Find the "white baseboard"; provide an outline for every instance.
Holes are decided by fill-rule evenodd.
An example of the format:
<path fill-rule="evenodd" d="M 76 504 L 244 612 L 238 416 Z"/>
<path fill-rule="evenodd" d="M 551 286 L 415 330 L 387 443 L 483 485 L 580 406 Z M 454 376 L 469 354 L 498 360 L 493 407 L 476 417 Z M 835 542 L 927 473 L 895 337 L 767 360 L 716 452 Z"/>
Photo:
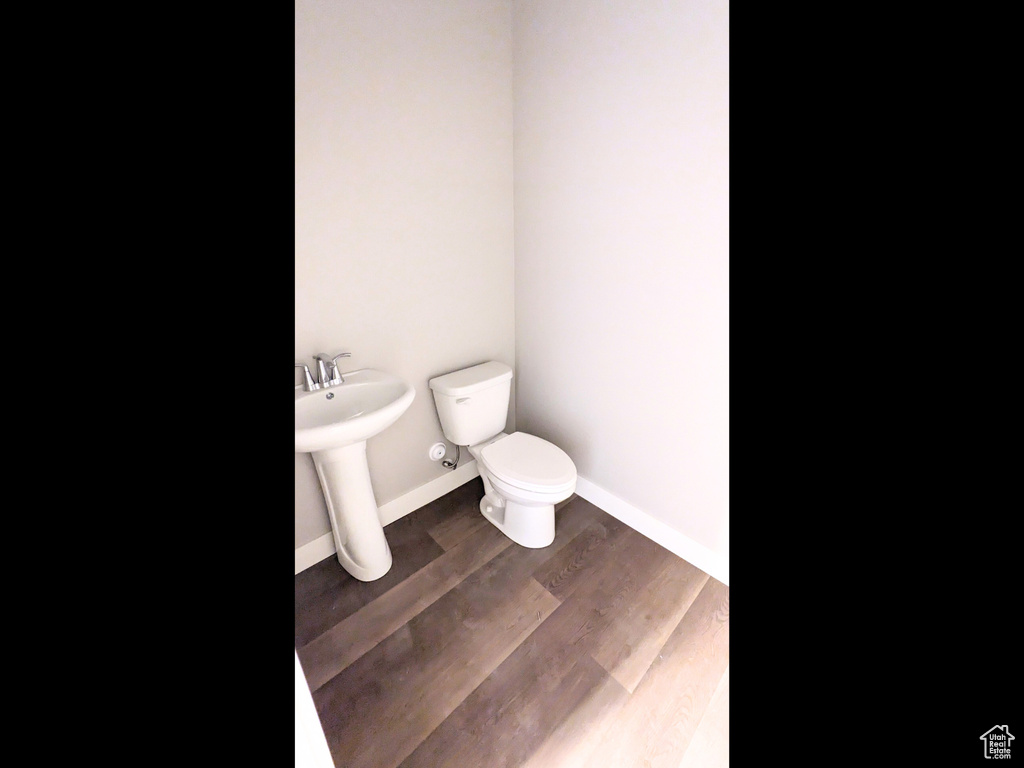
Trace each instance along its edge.
<path fill-rule="evenodd" d="M 470 459 L 453 470 L 401 496 L 378 507 L 378 514 L 382 527 L 389 524 L 444 495 L 479 475 L 476 459 Z M 332 532 L 327 533 L 302 546 L 295 549 L 295 574 L 299 573 L 333 554 L 337 551 Z"/>
<path fill-rule="evenodd" d="M 387 525 L 452 491 L 475 477 L 479 476 L 479 470 L 475 459 L 470 459 L 453 470 L 379 507 L 378 514 L 382 525 Z"/>
<path fill-rule="evenodd" d="M 332 532 L 328 531 L 327 533 L 310 542 L 295 549 L 295 575 L 337 552 Z"/>
<path fill-rule="evenodd" d="M 725 584 L 729 584 L 729 567 L 728 556 L 714 551 L 683 534 L 583 477 L 578 477 L 576 491 L 578 495 L 708 574 Z"/>

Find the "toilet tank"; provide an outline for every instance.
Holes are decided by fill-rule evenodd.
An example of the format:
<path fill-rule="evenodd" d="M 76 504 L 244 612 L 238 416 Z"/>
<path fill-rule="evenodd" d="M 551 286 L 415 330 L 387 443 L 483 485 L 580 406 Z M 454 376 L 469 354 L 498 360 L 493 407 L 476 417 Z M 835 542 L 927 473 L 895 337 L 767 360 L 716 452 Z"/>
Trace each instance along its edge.
<path fill-rule="evenodd" d="M 470 446 L 478 444 L 503 431 L 506 423 L 513 370 L 501 362 L 491 361 L 433 378 L 429 382 L 444 435 L 451 442 L 460 446 Z"/>

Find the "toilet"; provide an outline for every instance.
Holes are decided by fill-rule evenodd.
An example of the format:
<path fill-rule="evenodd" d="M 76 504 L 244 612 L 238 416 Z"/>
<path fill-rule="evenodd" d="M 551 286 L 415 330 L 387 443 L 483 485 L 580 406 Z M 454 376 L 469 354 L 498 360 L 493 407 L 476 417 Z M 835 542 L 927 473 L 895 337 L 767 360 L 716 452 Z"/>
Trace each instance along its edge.
<path fill-rule="evenodd" d="M 455 445 L 467 447 L 471 455 L 476 459 L 485 490 L 480 506 L 483 516 L 513 541 L 527 548 L 542 548 L 551 544 L 555 534 L 554 505 L 568 498 L 575 491 L 577 475 L 575 465 L 566 453 L 550 442 L 524 432 L 504 433 L 513 374 L 512 368 L 502 363 L 491 361 L 433 378 L 429 382 L 444 435 Z"/>

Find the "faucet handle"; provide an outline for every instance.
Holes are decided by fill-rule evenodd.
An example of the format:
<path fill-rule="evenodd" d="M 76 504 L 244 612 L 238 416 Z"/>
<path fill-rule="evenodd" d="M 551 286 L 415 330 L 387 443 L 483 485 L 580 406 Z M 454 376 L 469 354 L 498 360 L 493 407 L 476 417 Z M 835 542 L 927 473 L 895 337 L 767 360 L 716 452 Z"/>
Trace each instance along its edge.
<path fill-rule="evenodd" d="M 331 384 L 340 384 L 344 383 L 343 377 L 337 366 L 337 361 L 341 358 L 346 358 L 351 357 L 351 352 L 342 352 L 332 358 L 332 362 L 333 366 L 332 371 L 332 377 Z"/>
<path fill-rule="evenodd" d="M 294 367 L 299 367 L 304 369 L 304 387 L 305 391 L 313 391 L 320 388 L 320 385 L 313 380 L 309 367 L 304 363 L 300 362 L 296 362 Z"/>

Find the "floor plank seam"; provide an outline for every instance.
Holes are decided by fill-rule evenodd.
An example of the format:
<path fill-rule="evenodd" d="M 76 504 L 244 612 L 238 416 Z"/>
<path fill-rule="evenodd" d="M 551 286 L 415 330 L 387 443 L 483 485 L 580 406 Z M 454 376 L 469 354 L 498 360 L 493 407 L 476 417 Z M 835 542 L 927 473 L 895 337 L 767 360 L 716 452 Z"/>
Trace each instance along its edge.
<path fill-rule="evenodd" d="M 463 581 L 472 573 L 506 549 L 512 542 L 499 532 L 484 529 L 482 533 L 481 554 L 474 547 L 477 543 L 471 536 L 416 572 L 420 578 L 408 578 L 346 618 L 299 650 L 299 657 L 312 691 L 316 690 Z M 446 575 L 441 569 L 464 554 L 464 550 L 470 552 L 472 566 Z M 403 608 L 400 599 L 396 611 L 388 604 L 410 592 L 414 595 L 408 605 Z M 382 629 L 368 636 L 363 625 L 382 625 Z M 420 582 L 437 583 L 434 589 L 417 593 L 416 589 L 424 585 Z"/>

